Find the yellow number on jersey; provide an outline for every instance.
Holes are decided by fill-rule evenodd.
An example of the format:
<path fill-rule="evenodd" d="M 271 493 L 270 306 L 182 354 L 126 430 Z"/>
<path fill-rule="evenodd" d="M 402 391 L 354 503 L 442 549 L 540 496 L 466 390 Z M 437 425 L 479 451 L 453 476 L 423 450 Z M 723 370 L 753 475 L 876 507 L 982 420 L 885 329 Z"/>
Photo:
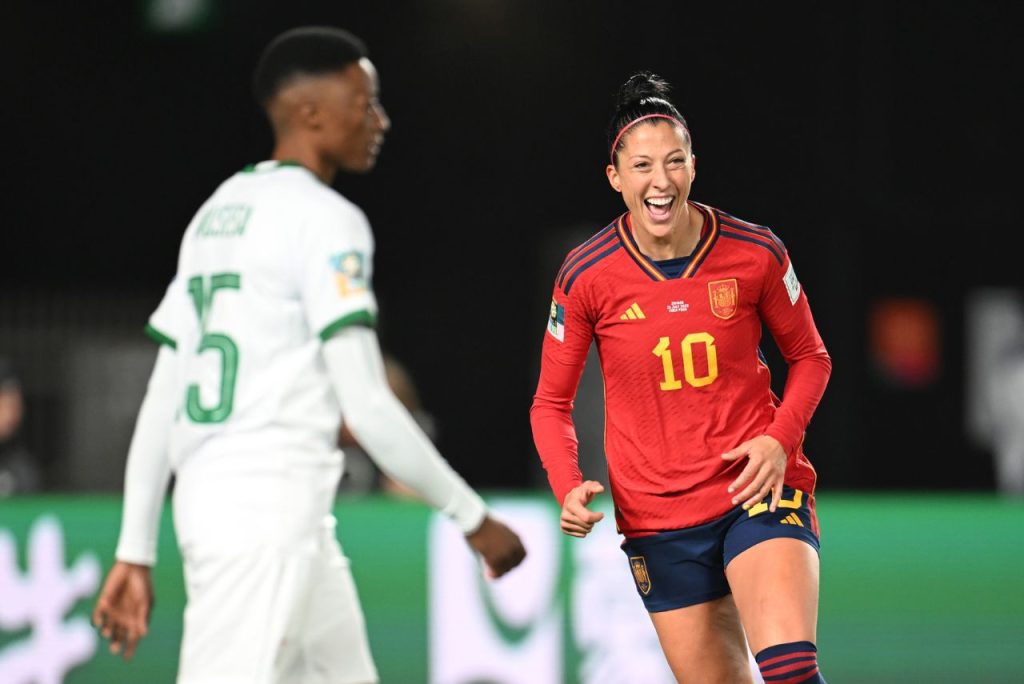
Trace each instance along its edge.
<path fill-rule="evenodd" d="M 690 333 L 684 337 L 681 343 L 684 377 L 689 385 L 696 388 L 707 386 L 715 381 L 718 377 L 717 354 L 713 336 L 706 332 Z M 676 378 L 669 337 L 661 337 L 658 344 L 651 352 L 661 358 L 664 372 L 664 379 L 660 384 L 661 389 L 666 391 L 682 389 L 682 382 Z M 706 375 L 697 377 L 693 355 L 693 347 L 697 344 L 704 345 L 707 358 L 708 371 Z"/>

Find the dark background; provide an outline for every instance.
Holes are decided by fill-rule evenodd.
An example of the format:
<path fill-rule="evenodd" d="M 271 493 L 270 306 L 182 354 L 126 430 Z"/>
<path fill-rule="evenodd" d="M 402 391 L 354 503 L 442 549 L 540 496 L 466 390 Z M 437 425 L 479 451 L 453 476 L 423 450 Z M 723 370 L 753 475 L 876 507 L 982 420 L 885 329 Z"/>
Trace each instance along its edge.
<path fill-rule="evenodd" d="M 416 3 L 272 2 L 212 1 L 204 21 L 184 31 L 159 31 L 148 20 L 153 2 L 18 3 L 5 7 L 3 118 L 8 148 L 0 289 L 18 295 L 132 291 L 156 304 L 174 271 L 178 240 L 196 208 L 225 176 L 269 154 L 270 132 L 248 94 L 248 79 L 259 50 L 277 33 L 298 24 L 331 22 L 364 37 L 381 75 L 383 102 L 394 124 L 376 169 L 369 177 L 340 176 L 335 186 L 365 209 L 375 229 L 382 344 L 408 367 L 439 426 L 440 450 L 475 486 L 520 487 L 536 482 L 536 461 L 527 421 L 554 268 L 544 246 L 571 227 L 601 228 L 623 209 L 604 178 L 605 130 L 617 87 L 636 69 L 649 69 L 667 78 L 693 133 L 699 169 L 692 198 L 774 228 L 789 249 L 835 365 L 829 389 L 809 429 L 807 445 L 822 487 L 990 488 L 993 477 L 989 454 L 969 443 L 964 434 L 964 299 L 977 286 L 1024 284 L 1015 248 L 1021 54 L 1017 3 L 911 2 L 660 3 L 541 0 L 440 0 Z M 866 324 L 873 303 L 888 297 L 908 297 L 933 304 L 941 324 L 939 372 L 929 383 L 897 387 L 872 371 Z"/>

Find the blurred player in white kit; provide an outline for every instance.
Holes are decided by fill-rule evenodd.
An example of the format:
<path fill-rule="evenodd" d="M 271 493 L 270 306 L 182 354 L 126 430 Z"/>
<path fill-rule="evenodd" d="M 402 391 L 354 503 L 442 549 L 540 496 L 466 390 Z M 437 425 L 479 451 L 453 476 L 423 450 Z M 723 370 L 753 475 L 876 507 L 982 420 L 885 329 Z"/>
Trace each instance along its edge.
<path fill-rule="evenodd" d="M 265 48 L 254 73 L 254 93 L 271 121 L 276 141 L 271 158 L 227 178 L 198 211 L 183 237 L 176 275 L 146 329 L 161 346 L 138 417 L 126 468 L 123 519 L 115 558 L 92 616 L 114 652 L 130 658 L 146 631 L 153 595 L 149 569 L 155 562 L 159 516 L 172 472 L 174 524 L 184 563 L 187 597 L 178 684 L 364 683 L 378 681 L 354 584 L 336 537 L 331 511 L 343 461 L 334 443 L 341 419 L 387 475 L 407 486 L 456 523 L 495 578 L 520 564 L 526 553 L 518 536 L 489 513 L 483 501 L 443 459 L 388 387 L 374 326 L 377 308 L 371 284 L 374 238 L 364 213 L 329 186 L 338 171 L 365 172 L 372 168 L 390 122 L 378 98 L 378 77 L 361 40 L 342 29 L 304 26 L 281 34 Z"/>

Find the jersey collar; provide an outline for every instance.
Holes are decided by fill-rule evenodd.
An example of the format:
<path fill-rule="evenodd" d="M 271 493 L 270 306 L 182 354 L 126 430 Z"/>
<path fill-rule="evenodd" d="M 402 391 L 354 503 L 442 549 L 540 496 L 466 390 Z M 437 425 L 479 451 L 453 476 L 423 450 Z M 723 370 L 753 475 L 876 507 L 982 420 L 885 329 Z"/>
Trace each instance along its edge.
<path fill-rule="evenodd" d="M 300 163 L 293 160 L 266 160 L 258 163 L 246 165 L 242 170 L 242 173 L 258 173 L 271 171 L 283 168 L 291 167 L 306 168 Z"/>
<path fill-rule="evenodd" d="M 678 278 L 692 278 L 695 274 L 717 240 L 719 233 L 719 227 L 717 217 L 711 208 L 688 199 L 689 205 L 700 211 L 704 218 L 704 223 L 701 236 L 691 255 L 690 261 L 686 268 L 679 274 Z M 655 262 L 641 252 L 633 236 L 628 211 L 617 220 L 616 230 L 619 238 L 625 250 L 641 269 L 645 273 L 653 280 L 662 281 L 670 279 L 662 271 Z"/>

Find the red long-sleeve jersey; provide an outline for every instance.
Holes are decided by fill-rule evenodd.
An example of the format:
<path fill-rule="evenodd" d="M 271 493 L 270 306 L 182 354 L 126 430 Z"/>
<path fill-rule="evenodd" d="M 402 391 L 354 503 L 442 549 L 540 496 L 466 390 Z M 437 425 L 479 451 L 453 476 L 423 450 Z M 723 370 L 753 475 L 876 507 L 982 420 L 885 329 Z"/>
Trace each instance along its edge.
<path fill-rule="evenodd" d="M 572 418 L 573 401 L 591 342 L 596 341 L 605 388 L 605 451 L 618 529 L 629 538 L 697 525 L 718 518 L 733 507 L 727 488 L 746 463 L 721 460 L 721 454 L 760 434 L 776 437 L 789 455 L 784 483 L 812 495 L 817 475 L 802 450 L 803 433 L 824 391 L 832 363 L 815 326 L 807 300 L 782 242 L 767 228 L 742 221 L 712 207 L 690 202 L 705 218 L 702 236 L 681 274 L 671 278 L 639 251 L 626 213 L 568 254 L 557 276 L 543 348 L 540 377 L 530 414 L 534 440 L 558 502 L 584 479 L 578 467 L 577 441 Z M 764 322 L 789 366 L 781 403 L 770 388 L 770 373 L 758 349 Z"/>

